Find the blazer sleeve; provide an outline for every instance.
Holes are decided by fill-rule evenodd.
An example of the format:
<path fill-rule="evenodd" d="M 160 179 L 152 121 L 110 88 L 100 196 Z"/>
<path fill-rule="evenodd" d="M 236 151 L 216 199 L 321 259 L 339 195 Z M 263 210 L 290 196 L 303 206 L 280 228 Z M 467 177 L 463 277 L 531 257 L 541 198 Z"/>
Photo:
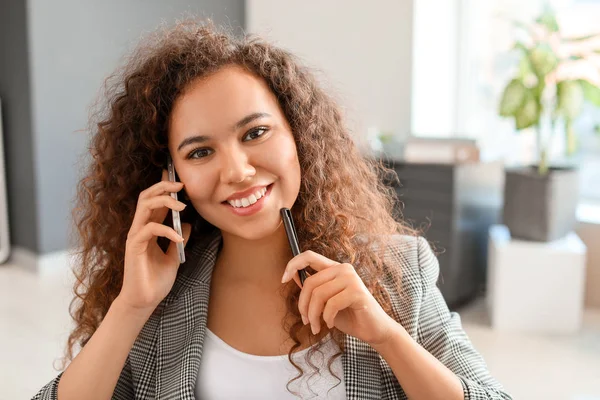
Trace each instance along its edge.
<path fill-rule="evenodd" d="M 418 237 L 418 253 L 419 269 L 421 274 L 422 296 L 417 333 L 418 343 L 457 375 L 462 384 L 465 400 L 494 399 L 513 399 L 510 395 L 506 393 L 500 383 L 495 380 L 490 374 L 482 356 L 476 351 L 462 327 L 459 314 L 450 311 L 436 284 L 439 276 L 439 266 L 438 261 L 427 241 L 422 237 Z"/>
<path fill-rule="evenodd" d="M 112 398 L 114 400 L 130 400 L 135 398 L 132 381 L 131 370 L 129 362 L 129 359 L 127 359 L 116 386 Z M 31 400 L 57 400 L 57 391 L 59 382 L 64 372 L 61 372 L 57 377 L 43 387 Z"/>

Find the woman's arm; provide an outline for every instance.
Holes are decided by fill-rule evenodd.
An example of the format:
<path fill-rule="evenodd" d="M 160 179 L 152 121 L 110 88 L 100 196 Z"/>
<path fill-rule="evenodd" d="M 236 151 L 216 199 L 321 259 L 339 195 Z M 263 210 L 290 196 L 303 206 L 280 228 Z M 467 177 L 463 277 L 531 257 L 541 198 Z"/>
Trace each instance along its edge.
<path fill-rule="evenodd" d="M 111 399 L 114 391 L 116 397 L 125 399 L 133 396 L 131 382 L 128 382 L 128 388 L 121 387 L 118 394 L 115 390 L 126 360 L 134 342 L 153 310 L 147 309 L 132 309 L 121 302 L 118 296 L 109 309 L 104 319 L 89 341 L 64 372 L 50 384 L 44 387 L 33 399 L 56 399 L 60 400 L 79 399 Z M 121 391 L 130 392 L 126 394 Z"/>
<path fill-rule="evenodd" d="M 422 294 L 421 305 L 419 310 L 418 335 L 417 340 L 413 339 L 400 324 L 395 325 L 389 342 L 372 347 L 386 360 L 409 399 L 512 399 L 489 373 L 482 357 L 473 347 L 462 327 L 459 315 L 449 311 L 446 303 L 436 285 L 439 273 L 439 264 L 429 245 L 424 238 L 418 238 L 418 257 Z"/>
<path fill-rule="evenodd" d="M 406 332 L 402 326 L 394 321 L 393 334 L 389 342 L 372 346 L 387 362 L 407 396 L 411 399 L 444 400 L 461 400 L 465 398 L 460 380 L 454 373 L 422 347 Z"/>
<path fill-rule="evenodd" d="M 139 333 L 152 313 L 153 309 L 132 309 L 121 302 L 118 297 L 111 306 L 100 326 L 85 346 L 65 371 L 58 385 L 58 400 L 83 399 L 111 399 L 126 359 Z"/>

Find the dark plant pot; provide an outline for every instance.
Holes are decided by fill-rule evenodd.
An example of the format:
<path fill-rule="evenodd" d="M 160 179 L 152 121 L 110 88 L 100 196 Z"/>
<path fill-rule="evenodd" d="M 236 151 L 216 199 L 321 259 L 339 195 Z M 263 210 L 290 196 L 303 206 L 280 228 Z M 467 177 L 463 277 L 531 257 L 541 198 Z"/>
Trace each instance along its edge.
<path fill-rule="evenodd" d="M 556 167 L 550 168 L 549 173 L 544 176 L 539 175 L 536 167 L 523 167 L 514 169 L 507 169 L 505 173 L 504 203 L 503 210 L 503 222 L 509 229 L 512 237 L 533 241 L 546 242 L 561 238 L 574 229 L 576 222 L 576 211 L 579 194 L 578 170 L 574 167 Z"/>

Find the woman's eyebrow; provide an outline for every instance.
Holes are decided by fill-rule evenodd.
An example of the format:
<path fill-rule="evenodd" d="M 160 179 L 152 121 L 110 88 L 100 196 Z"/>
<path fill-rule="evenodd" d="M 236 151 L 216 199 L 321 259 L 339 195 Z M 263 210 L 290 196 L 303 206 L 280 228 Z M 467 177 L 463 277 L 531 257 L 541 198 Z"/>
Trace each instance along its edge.
<path fill-rule="evenodd" d="M 234 125 L 233 130 L 238 130 L 242 128 L 250 123 L 255 120 L 266 117 L 271 117 L 271 115 L 267 113 L 263 112 L 255 112 L 243 118 L 238 122 Z M 184 147 L 193 144 L 198 143 L 202 143 L 210 140 L 210 136 L 199 135 L 186 137 L 178 146 L 177 151 L 179 151 Z"/>
<path fill-rule="evenodd" d="M 245 117 L 235 124 L 233 130 L 237 130 L 243 128 L 244 126 L 257 119 L 265 117 L 271 117 L 271 115 L 267 113 L 263 112 L 255 112 Z"/>
<path fill-rule="evenodd" d="M 179 145 L 176 151 L 180 151 L 183 147 L 196 143 L 202 143 L 208 141 L 210 138 L 207 136 L 198 135 L 194 136 L 191 136 L 184 139 Z"/>

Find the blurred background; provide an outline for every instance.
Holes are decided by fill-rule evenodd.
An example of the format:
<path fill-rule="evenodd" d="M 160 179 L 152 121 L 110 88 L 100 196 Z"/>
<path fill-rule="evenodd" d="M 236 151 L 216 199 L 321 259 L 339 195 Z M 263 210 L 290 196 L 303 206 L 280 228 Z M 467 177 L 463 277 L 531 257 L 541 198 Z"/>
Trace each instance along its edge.
<path fill-rule="evenodd" d="M 207 17 L 240 31 L 259 33 L 293 52 L 315 70 L 323 84 L 342 105 L 353 137 L 366 156 L 379 159 L 398 173 L 399 210 L 435 246 L 440 262 L 440 288 L 451 309 L 460 313 L 465 329 L 491 371 L 515 398 L 588 400 L 600 398 L 600 111 L 600 0 L 383 0 L 371 2 L 348 0 L 286 2 L 271 0 L 173 0 L 169 1 L 1 0 L 0 11 L 0 229 L 0 399 L 29 398 L 58 373 L 52 365 L 62 354 L 71 325 L 67 307 L 71 298 L 68 239 L 71 205 L 89 138 L 86 127 L 90 107 L 98 95 L 105 77 L 113 71 L 142 35 L 189 13 Z"/>

